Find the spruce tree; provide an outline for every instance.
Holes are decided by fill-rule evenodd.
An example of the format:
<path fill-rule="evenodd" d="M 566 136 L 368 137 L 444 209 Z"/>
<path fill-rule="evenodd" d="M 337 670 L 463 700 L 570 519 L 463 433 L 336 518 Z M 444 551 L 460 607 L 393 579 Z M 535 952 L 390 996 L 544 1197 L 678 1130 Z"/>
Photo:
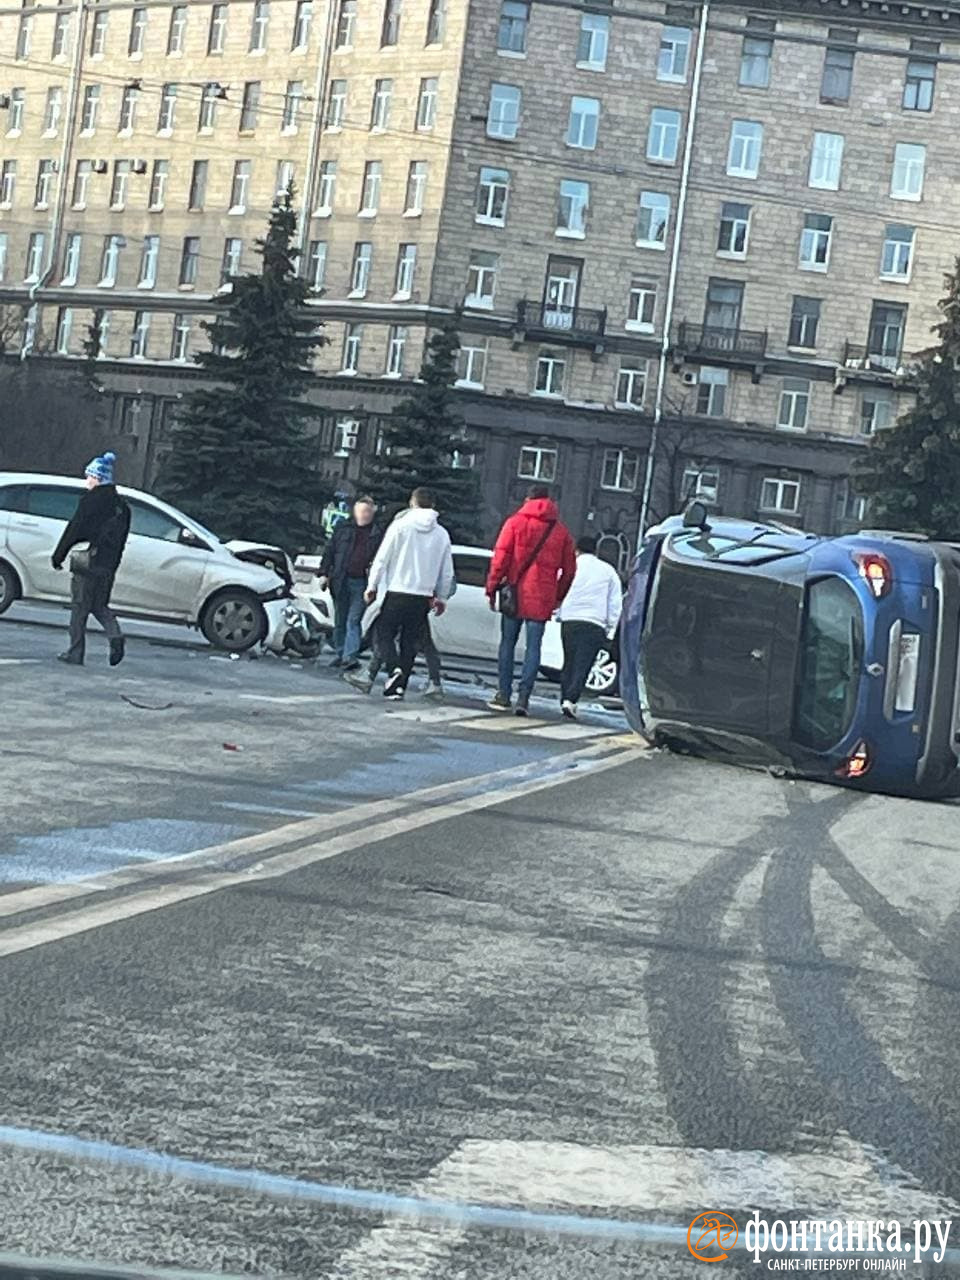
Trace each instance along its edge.
<path fill-rule="evenodd" d="M 938 305 L 943 318 L 934 328 L 938 343 L 918 356 L 916 404 L 891 428 L 880 431 L 871 440 L 868 453 L 858 469 L 857 491 L 869 499 L 873 526 L 895 528 L 950 540 L 960 538 L 960 257 L 945 280 L 946 293 Z"/>
<path fill-rule="evenodd" d="M 210 348 L 195 357 L 212 382 L 191 393 L 172 432 L 172 450 L 160 478 L 160 492 L 222 536 L 277 544 L 292 552 L 315 540 L 310 518 L 319 504 L 315 470 L 316 446 L 309 429 L 317 411 L 303 399 L 312 381 L 311 356 L 324 341 L 305 309 L 306 283 L 295 272 L 296 217 L 291 186 L 273 205 L 266 236 L 255 245 L 261 260 L 261 270 L 232 279 L 232 292 L 219 302 L 216 317 L 202 326 L 210 338 Z"/>
<path fill-rule="evenodd" d="M 435 493 L 441 521 L 456 541 L 470 542 L 479 535 L 480 486 L 476 467 L 454 468 L 454 451 L 463 451 L 467 440 L 463 419 L 457 409 L 452 389 L 457 377 L 456 360 L 460 345 L 455 316 L 429 337 L 419 378 L 409 397 L 398 403 L 383 426 L 381 454 L 370 461 L 364 474 L 364 485 L 389 515 L 405 506 L 414 487 L 424 486 Z"/>

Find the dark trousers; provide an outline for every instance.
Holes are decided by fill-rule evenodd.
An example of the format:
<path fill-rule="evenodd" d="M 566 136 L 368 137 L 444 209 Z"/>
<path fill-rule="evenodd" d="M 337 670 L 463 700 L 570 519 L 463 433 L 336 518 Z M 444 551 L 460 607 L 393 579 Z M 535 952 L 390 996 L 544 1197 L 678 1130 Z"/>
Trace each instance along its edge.
<path fill-rule="evenodd" d="M 377 624 L 377 649 L 390 674 L 399 668 L 403 674 L 399 687 L 405 689 L 414 664 L 423 628 L 428 618 L 431 597 L 393 592 L 387 592 Z"/>
<path fill-rule="evenodd" d="M 561 675 L 561 699 L 576 704 L 583 692 L 587 678 L 605 638 L 605 632 L 602 626 L 586 621 L 565 621 L 560 625 L 564 660 Z"/>
<path fill-rule="evenodd" d="M 121 630 L 115 615 L 109 607 L 109 598 L 113 583 L 111 577 L 74 573 L 71 577 L 71 612 L 69 633 L 70 639 L 68 654 L 71 660 L 80 662 L 84 660 L 86 625 L 91 613 L 102 627 L 110 641 L 121 639 Z"/>
<path fill-rule="evenodd" d="M 429 618 L 424 621 L 423 628 L 419 636 L 417 650 L 424 658 L 427 668 L 429 680 L 439 686 L 442 682 L 442 672 L 440 656 L 432 637 Z M 380 671 L 386 664 L 386 659 L 382 657 L 376 637 L 376 625 L 374 625 L 373 655 L 370 662 L 368 676 L 371 681 L 375 681 Z"/>

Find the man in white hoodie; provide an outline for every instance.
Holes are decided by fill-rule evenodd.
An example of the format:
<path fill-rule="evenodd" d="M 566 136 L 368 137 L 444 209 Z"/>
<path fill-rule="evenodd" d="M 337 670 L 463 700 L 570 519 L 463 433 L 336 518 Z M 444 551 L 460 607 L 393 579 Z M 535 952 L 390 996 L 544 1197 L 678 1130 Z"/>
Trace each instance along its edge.
<path fill-rule="evenodd" d="M 605 638 L 612 638 L 620 619 L 623 589 L 619 578 L 612 566 L 596 556 L 597 538 L 587 535 L 576 542 L 576 570 L 571 588 L 559 608 L 556 615 L 560 621 L 564 660 L 561 676 L 561 711 L 567 719 L 576 719 L 577 706 L 589 673 Z"/>
<path fill-rule="evenodd" d="M 371 604 L 381 589 L 386 592 L 377 625 L 377 645 L 384 658 L 389 673 L 383 694 L 390 700 L 402 700 L 415 659 L 420 638 L 431 608 L 440 615 L 456 587 L 449 533 L 439 524 L 433 494 L 424 488 L 417 488 L 410 497 L 410 510 L 393 521 L 386 533 L 369 571 L 366 601 Z"/>

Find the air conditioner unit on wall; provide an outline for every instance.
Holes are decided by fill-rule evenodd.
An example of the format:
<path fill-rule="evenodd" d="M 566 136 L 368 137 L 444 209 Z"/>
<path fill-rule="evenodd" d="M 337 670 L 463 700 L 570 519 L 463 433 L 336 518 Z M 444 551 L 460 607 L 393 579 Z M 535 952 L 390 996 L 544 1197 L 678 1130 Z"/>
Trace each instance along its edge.
<path fill-rule="evenodd" d="M 147 173 L 148 167 L 147 160 L 142 158 L 136 158 L 132 160 L 132 169 L 135 174 L 142 175 Z"/>
<path fill-rule="evenodd" d="M 696 386 L 699 380 L 697 372 L 693 370 L 685 370 L 682 375 L 682 381 L 685 386 Z"/>
<path fill-rule="evenodd" d="M 103 159 L 98 159 L 93 162 L 93 172 L 97 174 L 104 174 L 108 172 L 109 165 L 107 160 Z"/>

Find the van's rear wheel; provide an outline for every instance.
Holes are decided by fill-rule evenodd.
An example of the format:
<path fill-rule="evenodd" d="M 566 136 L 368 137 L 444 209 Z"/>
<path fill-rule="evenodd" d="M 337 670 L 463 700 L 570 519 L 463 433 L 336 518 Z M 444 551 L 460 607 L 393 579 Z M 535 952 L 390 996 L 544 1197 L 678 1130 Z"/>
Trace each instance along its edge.
<path fill-rule="evenodd" d="M 251 648 L 261 640 L 266 631 L 266 617 L 261 603 L 252 593 L 241 588 L 228 588 L 214 595 L 204 607 L 199 621 L 202 632 L 212 646 L 231 652 L 243 652 Z"/>
<path fill-rule="evenodd" d="M 7 564 L 0 562 L 0 614 L 4 613 L 20 595 L 20 585 L 15 573 Z"/>

